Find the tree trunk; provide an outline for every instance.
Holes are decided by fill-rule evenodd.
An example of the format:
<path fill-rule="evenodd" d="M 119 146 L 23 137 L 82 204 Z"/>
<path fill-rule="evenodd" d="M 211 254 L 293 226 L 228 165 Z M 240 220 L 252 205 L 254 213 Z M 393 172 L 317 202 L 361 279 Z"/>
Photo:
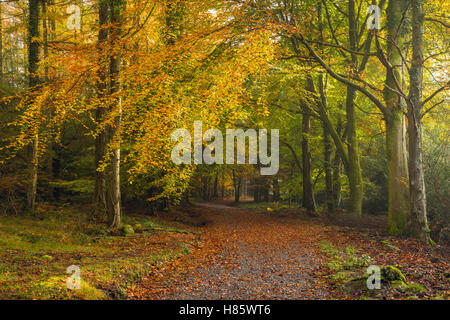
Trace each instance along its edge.
<path fill-rule="evenodd" d="M 121 106 L 121 96 L 114 99 L 117 107 L 116 115 L 112 126 L 109 126 L 110 144 L 112 150 L 110 166 L 111 170 L 108 189 L 108 200 L 110 203 L 110 207 L 112 219 L 111 227 L 120 227 L 122 222 L 120 182 L 120 155 L 121 153 L 120 144 Z M 110 0 L 111 23 L 112 27 L 110 44 L 115 51 L 110 57 L 110 66 L 109 70 L 110 76 L 110 96 L 116 95 L 120 90 L 120 81 L 119 76 L 121 61 L 120 43 L 118 42 L 120 38 L 122 14 L 125 4 L 123 0 Z M 114 106 L 111 106 L 111 112 Z"/>
<path fill-rule="evenodd" d="M 27 203 L 28 209 L 34 212 L 35 208 L 37 188 L 38 174 L 38 159 L 39 137 L 36 129 L 35 135 L 33 139 L 33 143 L 31 153 L 31 158 L 29 170 L 29 183 L 27 193 Z"/>
<path fill-rule="evenodd" d="M 225 170 L 226 169 L 222 168 L 222 177 L 221 182 L 222 186 L 221 191 L 221 197 L 224 198 L 225 196 Z"/>
<path fill-rule="evenodd" d="M 363 183 L 360 163 L 358 141 L 356 131 L 355 108 L 354 109 L 355 90 L 349 86 L 347 88 L 346 108 L 347 122 L 347 143 L 348 165 L 348 175 L 350 191 L 350 198 L 349 211 L 357 217 L 361 217 L 362 211 L 363 189 Z"/>
<path fill-rule="evenodd" d="M 214 182 L 213 194 L 213 198 L 217 198 L 218 196 L 218 172 L 216 172 Z"/>
<path fill-rule="evenodd" d="M 94 158 L 95 172 L 94 203 L 93 218 L 99 221 L 103 221 L 107 220 L 106 189 L 106 179 L 104 167 L 101 167 L 103 161 L 106 161 L 105 157 L 106 147 L 106 136 L 105 129 L 102 127 L 95 137 L 95 154 Z M 99 104 L 95 112 L 95 120 L 98 127 L 101 127 L 105 117 L 105 109 L 103 100 L 107 91 L 107 71 L 105 65 L 102 61 L 104 58 L 102 52 L 106 43 L 108 35 L 107 25 L 108 23 L 108 0 L 100 0 L 99 5 L 99 22 L 98 45 L 98 49 L 101 60 L 101 66 L 98 71 L 97 96 L 99 100 Z"/>
<path fill-rule="evenodd" d="M 354 103 L 356 96 L 356 91 L 352 86 L 347 86 L 346 106 L 347 128 L 347 143 L 348 165 L 348 175 L 350 190 L 350 198 L 349 211 L 357 217 L 361 217 L 362 211 L 363 187 L 362 176 L 360 164 L 358 141 L 356 130 L 355 108 Z M 355 2 L 354 0 L 350 0 L 348 3 L 349 17 L 349 45 L 351 50 L 357 51 L 357 44 L 358 30 L 356 21 Z M 351 67 L 356 74 L 357 70 L 357 66 L 358 62 L 356 54 L 351 54 Z"/>
<path fill-rule="evenodd" d="M 311 127 L 311 117 L 309 113 L 311 112 L 309 106 L 303 103 L 302 110 L 303 108 L 302 123 L 302 162 L 303 194 L 303 207 L 309 211 L 314 212 L 316 211 L 314 198 L 313 191 L 313 187 L 311 173 L 312 169 L 311 162 L 311 155 L 308 136 L 310 135 Z M 314 85 L 312 77 L 308 74 L 306 86 L 307 91 L 314 92 Z"/>
<path fill-rule="evenodd" d="M 326 189 L 326 198 L 327 208 L 329 212 L 334 212 L 335 208 L 334 207 L 333 182 L 332 169 L 331 163 L 332 147 L 330 137 L 328 130 L 324 124 L 323 129 L 324 141 L 324 161 Z"/>
<path fill-rule="evenodd" d="M 203 200 L 208 201 L 209 199 L 209 184 L 210 180 L 209 177 L 202 177 L 202 185 L 203 183 L 202 190 L 202 196 Z"/>
<path fill-rule="evenodd" d="M 333 185 L 334 207 L 335 209 L 340 208 L 341 204 L 341 186 L 340 177 L 342 169 L 342 162 L 340 154 L 336 148 L 334 153 L 333 166 Z M 343 136 L 342 135 L 342 118 L 340 114 L 338 114 L 336 132 L 339 137 Z M 342 105 L 339 105 L 339 108 L 342 109 Z M 342 137 L 343 141 L 346 138 Z"/>
<path fill-rule="evenodd" d="M 236 173 L 234 169 L 232 171 L 233 177 L 234 191 L 235 203 L 238 203 L 240 199 L 241 186 L 241 182 L 242 178 L 239 174 Z"/>
<path fill-rule="evenodd" d="M 430 243 L 428 223 L 427 218 L 426 197 L 424 177 L 422 147 L 422 125 L 421 120 L 423 76 L 423 23 L 424 19 L 423 4 L 423 0 L 411 0 L 412 10 L 412 45 L 413 51 L 412 62 L 410 70 L 410 88 L 408 108 L 409 159 L 410 197 L 411 210 L 410 208 L 409 230 L 410 235 L 420 240 L 425 243 Z"/>
<path fill-rule="evenodd" d="M 340 208 L 341 204 L 341 186 L 340 179 L 342 163 L 339 153 L 335 151 L 333 162 L 333 176 L 332 180 L 333 186 L 333 198 L 334 208 L 336 209 Z"/>
<path fill-rule="evenodd" d="M 48 38 L 48 22 L 49 20 L 47 16 L 47 0 L 40 0 L 42 1 L 41 6 L 42 4 L 42 18 L 43 38 L 43 53 L 44 59 L 48 58 L 49 53 Z M 49 72 L 48 61 L 45 65 L 45 72 L 44 70 L 45 79 L 46 83 L 49 79 Z"/>
<path fill-rule="evenodd" d="M 41 4 L 42 8 L 42 17 L 43 39 L 43 55 L 44 59 L 48 59 L 49 53 L 49 45 L 48 41 L 50 36 L 49 31 L 49 25 L 48 10 L 47 6 L 48 0 L 42 0 Z M 47 153 L 45 161 L 46 163 L 46 173 L 50 182 L 53 178 L 53 137 L 49 136 L 47 144 Z M 46 193 L 49 199 L 54 200 L 54 189 L 51 184 L 48 184 Z M 44 80 L 47 84 L 49 80 L 49 63 L 47 60 L 44 67 Z M 53 114 L 51 110 L 50 110 L 46 113 L 49 118 L 53 118 Z"/>
<path fill-rule="evenodd" d="M 392 89 L 397 89 L 397 85 L 401 86 L 403 82 L 402 71 L 403 62 L 399 49 L 403 50 L 406 39 L 406 29 L 403 25 L 403 16 L 407 6 L 407 0 L 397 0 L 395 1 L 389 1 L 387 9 L 387 59 L 391 66 L 393 66 L 392 70 L 387 70 L 384 93 L 384 98 L 386 106 L 388 110 L 385 116 L 386 124 L 387 167 L 388 175 L 388 188 L 389 198 L 388 203 L 389 207 L 388 218 L 388 232 L 392 235 L 405 235 L 407 228 L 407 218 L 409 206 L 408 170 L 407 165 L 405 120 L 404 115 L 405 103 Z"/>
<path fill-rule="evenodd" d="M 39 84 L 38 72 L 39 56 L 39 33 L 39 0 L 29 0 L 29 10 L 28 33 L 28 73 L 29 87 L 31 91 L 34 91 Z M 39 152 L 38 154 L 39 142 L 39 128 L 34 126 L 33 131 L 34 131 L 30 165 L 29 174 L 29 181 L 27 193 L 27 205 L 29 210 L 34 211 L 35 207 L 38 176 L 38 160 Z"/>
<path fill-rule="evenodd" d="M 280 201 L 280 189 L 278 177 L 279 176 L 275 176 L 273 180 L 273 201 L 277 202 Z"/>
<path fill-rule="evenodd" d="M 408 175 L 406 155 L 405 134 L 405 127 L 403 111 L 399 110 L 391 114 L 390 118 L 386 120 L 386 132 L 388 184 L 389 201 L 388 224 L 388 230 L 391 235 L 404 235 L 406 231 L 407 221 L 407 216 L 409 205 L 408 180 Z"/>
<path fill-rule="evenodd" d="M 327 208 L 329 212 L 333 212 L 334 210 L 333 182 L 331 161 L 332 149 L 332 145 L 329 132 L 326 124 L 322 121 L 323 132 L 324 154 L 325 183 L 326 187 L 326 200 Z M 327 104 L 327 100 L 323 74 L 321 73 L 318 80 L 319 82 L 319 91 L 322 105 L 326 108 Z"/>
<path fill-rule="evenodd" d="M 2 10 L 2 2 L 0 2 L 0 84 L 2 84 L 3 80 L 3 29 Z"/>
<path fill-rule="evenodd" d="M 333 181 L 331 164 L 332 146 L 329 132 L 326 124 L 322 122 L 323 132 L 324 154 L 325 183 L 326 187 L 326 200 L 327 208 L 329 212 L 333 212 L 334 210 Z M 319 80 L 319 92 L 322 105 L 327 108 L 326 84 L 324 80 L 324 75 L 320 72 L 318 82 Z M 318 14 L 319 34 L 320 32 L 319 39 L 322 44 L 324 42 L 323 35 L 323 25 L 322 6 L 322 2 L 319 1 L 317 4 Z M 321 51 L 323 55 L 323 46 L 320 46 Z"/>

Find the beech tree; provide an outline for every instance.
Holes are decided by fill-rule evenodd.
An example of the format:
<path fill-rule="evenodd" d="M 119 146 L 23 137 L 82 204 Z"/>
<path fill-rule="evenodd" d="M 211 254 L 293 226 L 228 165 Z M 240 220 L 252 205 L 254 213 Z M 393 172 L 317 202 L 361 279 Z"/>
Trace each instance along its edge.
<path fill-rule="evenodd" d="M 40 45 L 39 36 L 40 38 L 39 26 L 40 18 L 39 0 L 29 0 L 28 5 L 28 75 L 28 85 L 31 90 L 30 99 L 33 99 L 33 91 L 35 91 L 40 82 L 38 71 Z M 28 208 L 33 212 L 35 208 L 37 186 L 38 180 L 38 169 L 39 135 L 39 129 L 37 126 L 33 126 L 32 131 L 33 141 L 31 149 L 28 190 L 27 191 L 27 202 Z"/>

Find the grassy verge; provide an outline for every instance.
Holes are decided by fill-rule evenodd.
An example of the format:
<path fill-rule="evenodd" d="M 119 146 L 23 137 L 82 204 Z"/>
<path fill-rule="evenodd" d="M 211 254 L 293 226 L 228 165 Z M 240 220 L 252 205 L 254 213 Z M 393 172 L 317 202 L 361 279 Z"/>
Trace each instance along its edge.
<path fill-rule="evenodd" d="M 112 236 L 105 226 L 88 221 L 86 214 L 78 209 L 70 208 L 40 208 L 40 213 L 33 216 L 0 216 L 0 299 L 91 299 L 128 298 L 127 292 L 151 270 L 160 268 L 166 262 L 191 252 L 186 244 L 198 240 L 193 233 L 166 225 L 153 218 L 137 216 L 127 218 L 126 223 L 139 226 L 144 231 L 128 236 Z M 66 273 L 67 268 L 72 265 L 79 266 L 81 273 L 81 288 L 77 290 L 68 290 L 66 282 L 70 275 Z"/>

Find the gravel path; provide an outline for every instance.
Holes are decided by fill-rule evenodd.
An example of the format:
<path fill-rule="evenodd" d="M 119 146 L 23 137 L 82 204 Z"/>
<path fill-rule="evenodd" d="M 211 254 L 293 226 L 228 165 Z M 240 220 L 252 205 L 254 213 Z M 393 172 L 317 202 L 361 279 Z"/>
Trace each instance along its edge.
<path fill-rule="evenodd" d="M 203 258 L 199 252 L 197 266 L 178 279 L 174 280 L 170 283 L 171 290 L 163 290 L 158 298 L 165 299 L 325 299 L 329 296 L 325 288 L 319 285 L 318 280 L 314 277 L 313 272 L 318 266 L 320 262 L 315 251 L 318 243 L 317 225 L 310 222 L 298 219 L 273 217 L 219 204 L 205 203 L 197 210 L 212 222 L 203 233 L 202 241 L 207 242 L 201 251 L 206 254 Z M 195 252 L 194 259 L 190 264 L 195 263 Z"/>

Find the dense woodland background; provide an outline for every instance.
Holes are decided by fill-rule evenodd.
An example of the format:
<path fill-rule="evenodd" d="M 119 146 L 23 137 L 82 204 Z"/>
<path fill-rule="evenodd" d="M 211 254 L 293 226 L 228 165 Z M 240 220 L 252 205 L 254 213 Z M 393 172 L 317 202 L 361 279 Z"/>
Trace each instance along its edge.
<path fill-rule="evenodd" d="M 127 206 L 150 215 L 158 211 L 166 211 L 197 198 L 208 200 L 224 197 L 275 203 L 279 206 L 302 207 L 313 215 L 322 212 L 365 219 L 375 215 L 388 217 L 385 227 L 391 235 L 416 237 L 425 243 L 449 240 L 449 168 L 448 49 L 448 2 L 412 0 L 377 1 L 353 0 L 292 1 L 212 0 L 127 1 L 123 0 L 73 1 L 45 0 L 1 0 L 0 5 L 0 104 L 0 211 L 8 215 L 36 214 L 45 203 L 86 203 L 86 214 L 113 227 L 121 226 Z M 203 121 L 203 128 L 280 128 L 280 172 L 274 176 L 260 176 L 258 165 L 174 165 L 170 159 L 171 133 L 176 128 L 192 128 L 195 120 Z M 69 29 L 67 7 L 73 3 L 81 8 L 81 29 Z M 367 8 L 372 4 L 381 7 L 380 29 L 368 29 L 372 17 Z"/>

